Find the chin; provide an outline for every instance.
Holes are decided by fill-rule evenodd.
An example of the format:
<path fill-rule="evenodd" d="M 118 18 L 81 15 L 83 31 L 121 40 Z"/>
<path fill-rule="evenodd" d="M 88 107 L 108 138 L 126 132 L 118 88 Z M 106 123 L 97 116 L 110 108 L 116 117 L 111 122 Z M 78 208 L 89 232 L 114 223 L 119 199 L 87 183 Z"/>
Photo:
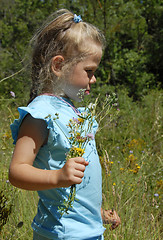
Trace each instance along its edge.
<path fill-rule="evenodd" d="M 85 94 L 83 91 L 82 94 L 80 90 L 77 91 L 67 91 L 66 94 L 70 99 L 75 101 L 78 102 L 82 102 L 84 100 Z"/>

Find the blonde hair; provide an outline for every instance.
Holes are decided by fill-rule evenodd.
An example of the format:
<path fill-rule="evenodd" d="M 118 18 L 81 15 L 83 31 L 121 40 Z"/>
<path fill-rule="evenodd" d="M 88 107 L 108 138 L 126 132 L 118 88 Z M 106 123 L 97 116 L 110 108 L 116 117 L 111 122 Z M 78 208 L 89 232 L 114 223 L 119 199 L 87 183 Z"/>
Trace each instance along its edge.
<path fill-rule="evenodd" d="M 91 40 L 95 43 L 101 46 L 103 50 L 105 43 L 105 39 L 103 35 L 99 30 L 99 29 L 92 25 L 83 21 L 76 23 L 74 21 L 74 14 L 66 9 L 61 9 L 50 16 L 48 20 L 36 34 L 31 41 L 33 46 L 32 61 L 32 86 L 30 96 L 30 101 L 32 101 L 39 93 L 52 92 L 58 95 L 62 95 L 62 90 L 60 87 L 59 80 L 52 71 L 51 66 L 51 62 L 53 57 L 58 55 L 62 55 L 65 59 L 64 64 L 65 72 L 69 68 L 72 63 L 78 62 L 91 53 L 92 49 L 87 46 L 87 40 Z"/>

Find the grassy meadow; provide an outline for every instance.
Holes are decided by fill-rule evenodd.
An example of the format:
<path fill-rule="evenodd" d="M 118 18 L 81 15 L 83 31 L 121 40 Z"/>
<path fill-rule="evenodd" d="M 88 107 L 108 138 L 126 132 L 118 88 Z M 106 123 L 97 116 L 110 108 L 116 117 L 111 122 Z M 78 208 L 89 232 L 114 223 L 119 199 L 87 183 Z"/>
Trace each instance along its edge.
<path fill-rule="evenodd" d="M 140 102 L 134 102 L 127 95 L 126 91 L 122 89 L 117 93 L 118 97 L 118 109 L 119 113 L 112 122 L 108 124 L 108 118 L 103 123 L 104 127 L 98 132 L 96 137 L 98 150 L 100 157 L 103 173 L 103 208 L 108 209 L 114 208 L 121 217 L 121 225 L 113 231 L 110 231 L 109 225 L 105 225 L 106 229 L 104 236 L 106 240 L 159 240 L 163 239 L 162 218 L 162 211 L 161 207 L 163 190 L 162 167 L 162 115 L 163 111 L 162 100 L 162 92 L 157 90 L 149 92 Z M 11 186 L 8 180 L 8 170 L 13 149 L 12 139 L 9 127 L 13 120 L 18 117 L 17 106 L 25 104 L 24 100 L 13 98 L 6 99 L 0 99 L 0 112 L 1 116 L 0 127 L 0 201 L 1 208 L 0 217 L 0 240 L 28 240 L 32 239 L 32 230 L 30 226 L 37 209 L 37 193 L 18 189 Z"/>

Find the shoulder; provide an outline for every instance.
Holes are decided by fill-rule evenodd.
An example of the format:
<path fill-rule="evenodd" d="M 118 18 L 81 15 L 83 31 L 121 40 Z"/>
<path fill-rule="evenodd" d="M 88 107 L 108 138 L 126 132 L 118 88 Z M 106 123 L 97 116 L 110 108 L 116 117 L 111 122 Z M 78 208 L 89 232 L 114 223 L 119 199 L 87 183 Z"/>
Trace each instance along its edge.
<path fill-rule="evenodd" d="M 20 126 L 18 135 L 18 139 L 24 136 L 27 136 L 33 139 L 35 143 L 36 142 L 39 142 L 40 146 L 44 144 L 45 143 L 48 136 L 48 134 L 47 123 L 42 119 L 38 119 L 34 118 L 29 114 L 27 114 L 23 120 Z"/>
<path fill-rule="evenodd" d="M 27 114 L 22 121 L 21 125 L 23 125 L 27 127 L 28 125 L 29 129 L 31 127 L 35 127 L 37 129 L 45 128 L 47 124 L 45 123 L 47 122 L 42 119 L 38 119 L 33 117 L 29 114 Z"/>
<path fill-rule="evenodd" d="M 43 134 L 46 133 L 50 127 L 50 120 L 46 117 L 52 113 L 53 111 L 50 105 L 50 99 L 45 97 L 46 98 L 44 98 L 40 96 L 35 99 L 26 107 L 20 107 L 18 108 L 19 114 L 19 119 L 15 119 L 15 120 L 10 126 L 12 132 L 12 136 L 14 140 L 14 144 L 16 143 L 18 135 L 20 128 L 23 129 L 23 133 L 25 132 L 27 135 L 27 129 L 28 131 L 28 132 L 32 130 L 30 129 L 35 129 L 32 131 L 37 131 L 43 133 Z M 46 129 L 46 132 L 45 130 L 44 130 L 42 129 Z"/>

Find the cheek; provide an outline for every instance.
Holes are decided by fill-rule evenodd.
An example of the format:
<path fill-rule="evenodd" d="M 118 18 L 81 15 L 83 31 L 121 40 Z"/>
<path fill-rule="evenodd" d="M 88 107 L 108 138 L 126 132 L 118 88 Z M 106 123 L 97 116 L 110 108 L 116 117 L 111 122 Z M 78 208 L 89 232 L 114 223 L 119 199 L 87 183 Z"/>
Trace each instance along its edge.
<path fill-rule="evenodd" d="M 76 86 L 82 87 L 88 84 L 87 79 L 87 74 L 81 73 L 75 72 L 77 73 L 74 73 L 70 81 L 71 81 L 72 84 Z"/>

